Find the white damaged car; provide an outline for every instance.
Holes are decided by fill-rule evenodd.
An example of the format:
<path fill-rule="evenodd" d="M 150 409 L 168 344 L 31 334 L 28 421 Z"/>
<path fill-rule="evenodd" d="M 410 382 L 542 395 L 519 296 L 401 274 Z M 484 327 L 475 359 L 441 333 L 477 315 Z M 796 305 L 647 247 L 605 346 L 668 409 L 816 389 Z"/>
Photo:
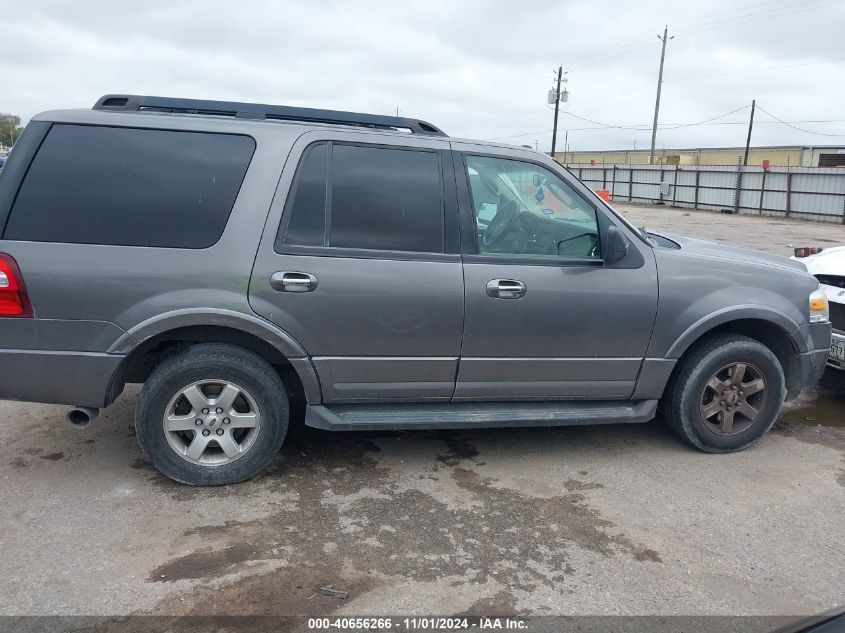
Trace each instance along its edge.
<path fill-rule="evenodd" d="M 845 372 L 845 246 L 821 249 L 809 248 L 795 248 L 795 258 L 805 264 L 809 272 L 817 278 L 828 299 L 830 318 L 833 328 L 830 354 L 828 358 L 828 366 Z"/>

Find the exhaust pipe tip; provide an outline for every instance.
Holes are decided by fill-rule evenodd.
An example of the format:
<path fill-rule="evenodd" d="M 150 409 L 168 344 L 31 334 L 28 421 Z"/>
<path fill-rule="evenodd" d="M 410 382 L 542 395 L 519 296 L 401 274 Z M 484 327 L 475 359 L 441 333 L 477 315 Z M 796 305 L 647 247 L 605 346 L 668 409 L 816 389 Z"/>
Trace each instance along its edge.
<path fill-rule="evenodd" d="M 67 418 L 69 422 L 78 428 L 85 428 L 99 415 L 99 409 L 95 408 L 77 407 L 70 410 L 67 415 Z"/>

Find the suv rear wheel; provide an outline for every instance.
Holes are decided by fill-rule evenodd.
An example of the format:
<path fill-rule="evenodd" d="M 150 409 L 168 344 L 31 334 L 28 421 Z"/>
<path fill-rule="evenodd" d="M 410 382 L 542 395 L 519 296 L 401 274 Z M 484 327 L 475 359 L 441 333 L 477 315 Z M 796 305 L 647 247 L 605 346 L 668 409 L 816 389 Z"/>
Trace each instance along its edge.
<path fill-rule="evenodd" d="M 242 481 L 255 475 L 266 467 L 277 453 L 286 435 L 289 414 L 287 393 L 278 373 L 261 357 L 243 348 L 221 344 L 198 344 L 163 361 L 152 373 L 142 389 L 136 409 L 135 423 L 137 436 L 144 451 L 158 470 L 175 481 L 192 485 L 219 485 Z"/>
<path fill-rule="evenodd" d="M 737 451 L 751 446 L 770 429 L 776 420 L 785 396 L 784 375 L 780 363 L 772 351 L 756 340 L 735 334 L 719 333 L 711 336 L 699 343 L 683 357 L 664 401 L 664 414 L 669 425 L 676 434 L 692 445 L 706 452 L 721 453 Z"/>

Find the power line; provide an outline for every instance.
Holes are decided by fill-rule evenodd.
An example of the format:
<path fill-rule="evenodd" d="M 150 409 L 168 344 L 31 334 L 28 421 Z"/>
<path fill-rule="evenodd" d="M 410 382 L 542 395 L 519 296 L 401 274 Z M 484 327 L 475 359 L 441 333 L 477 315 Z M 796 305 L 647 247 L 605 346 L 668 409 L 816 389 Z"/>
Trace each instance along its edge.
<path fill-rule="evenodd" d="M 582 100 L 576 101 L 578 106 L 598 100 L 603 100 L 646 88 L 653 87 L 653 84 L 649 83 L 610 92 L 604 93 Z M 664 80 L 665 83 L 668 80 Z"/>
<path fill-rule="evenodd" d="M 732 75 L 750 73 L 761 72 L 789 68 L 793 68 L 814 65 L 837 62 L 845 60 L 845 57 L 844 57 L 801 63 L 758 68 L 700 75 L 683 77 L 672 79 L 665 79 L 664 82 L 677 82 Z"/>
<path fill-rule="evenodd" d="M 675 32 L 677 34 L 690 34 L 714 29 L 730 27 L 757 21 L 785 16 L 804 11 L 809 11 L 839 3 L 842 0 L 805 0 L 797 3 L 780 0 L 772 0 L 732 10 L 701 15 L 670 22 L 674 25 L 685 23 L 690 23 Z M 573 64 L 574 69 L 601 64 L 649 45 L 651 30 L 642 34 L 621 40 L 615 44 L 598 49 L 576 60 Z M 738 14 L 720 19 L 707 21 L 709 17 L 725 16 L 729 14 Z M 768 7 L 758 11 L 748 11 L 762 7 Z M 816 6 L 805 6 L 820 3 Z M 702 24 L 694 24 L 703 20 Z M 774 4 L 779 6 L 768 6 Z"/>
<path fill-rule="evenodd" d="M 581 128 L 568 128 L 572 131 L 592 130 L 601 129 L 620 129 L 640 131 L 647 131 L 652 127 L 648 124 L 611 124 L 593 120 L 571 112 L 562 112 L 577 119 L 592 123 L 599 127 Z M 710 124 L 719 119 L 741 111 L 750 107 L 749 104 L 733 110 L 698 122 L 675 124 L 661 124 L 659 128 L 668 130 Z M 497 140 L 527 136 L 534 134 L 545 134 L 553 130 L 544 130 L 512 135 L 489 138 L 485 140 Z M 736 122 L 736 124 L 746 124 L 743 122 Z"/>
<path fill-rule="evenodd" d="M 708 124 L 712 122 L 730 115 L 744 110 L 750 107 L 749 104 L 741 107 L 721 115 L 695 123 L 685 124 L 666 124 L 660 129 L 670 130 L 702 125 Z"/>
<path fill-rule="evenodd" d="M 672 21 L 670 22 L 676 27 L 681 24 L 689 22 L 694 22 L 717 16 L 746 11 L 758 7 L 775 4 L 789 4 L 791 0 L 765 0 L 767 1 L 752 4 L 733 9 L 695 16 Z"/>
<path fill-rule="evenodd" d="M 614 43 L 594 49 L 575 59 L 574 64 L 578 66 L 587 65 L 586 62 L 595 58 L 603 57 L 609 54 L 613 54 L 620 49 L 626 49 L 636 42 L 641 42 L 645 40 L 650 41 L 650 37 L 652 33 L 651 29 L 638 34 L 619 40 Z"/>
<path fill-rule="evenodd" d="M 670 21 L 672 25 L 685 24 L 675 34 L 691 34 L 721 28 L 728 28 L 762 20 L 788 16 L 796 13 L 814 10 L 842 3 L 842 0 L 805 0 L 797 3 L 780 0 L 769 0 L 739 8 Z M 576 69 L 602 64 L 622 56 L 649 46 L 652 31 L 648 30 L 621 40 L 609 45 L 595 49 L 578 58 L 570 65 L 570 69 Z M 482 83 L 477 87 L 489 87 L 507 83 L 510 86 L 522 85 L 545 76 L 548 71 L 527 75 L 519 75 L 516 80 L 500 79 Z M 812 62 L 805 64 L 788 65 L 763 69 L 752 69 L 727 73 L 717 73 L 692 77 L 684 77 L 665 81 L 683 81 L 709 77 L 794 67 L 824 62 Z M 712 21 L 707 18 L 720 18 Z"/>
<path fill-rule="evenodd" d="M 762 21 L 815 10 L 825 7 L 841 3 L 841 0 L 834 0 L 816 4 L 822 0 L 805 0 L 800 2 L 768 11 L 747 14 L 743 16 L 738 16 L 733 18 L 715 21 L 698 26 L 679 30 L 679 34 L 689 35 L 715 29 L 726 28 Z M 806 6 L 814 4 L 817 6 Z"/>
<path fill-rule="evenodd" d="M 659 129 L 676 129 L 701 125 L 709 123 L 746 109 L 750 107 L 748 104 L 727 112 L 701 121 L 691 123 L 669 124 L 659 124 Z M 650 129 L 650 124 L 611 124 L 593 120 L 571 112 L 564 113 L 575 118 L 606 128 L 621 129 Z"/>
<path fill-rule="evenodd" d="M 748 121 L 730 121 L 726 122 L 717 120 L 752 107 L 749 104 L 733 110 L 701 121 L 689 123 L 672 123 L 660 124 L 659 128 L 666 131 L 699 126 L 728 125 L 739 125 L 744 126 L 748 125 Z M 845 123 L 845 119 L 822 119 L 787 121 L 779 119 L 767 111 L 758 104 L 757 109 L 765 113 L 774 119 L 773 121 L 756 121 L 754 125 L 783 124 L 798 130 L 814 134 L 820 134 L 828 136 L 845 136 L 844 134 L 820 133 L 798 127 L 793 124 L 802 123 Z M 650 130 L 650 125 L 645 123 L 628 125 L 604 123 L 592 120 L 570 112 L 565 112 L 571 116 L 595 124 L 597 127 L 567 128 L 571 131 L 587 131 L 619 129 L 645 132 Z M 540 134 L 551 133 L 551 129 L 490 138 L 485 140 L 500 140 Z"/>
<path fill-rule="evenodd" d="M 845 134 L 840 134 L 820 132 L 801 128 L 789 122 L 782 120 L 758 105 L 757 108 L 778 122 L 792 128 L 806 133 L 830 137 L 845 137 Z"/>

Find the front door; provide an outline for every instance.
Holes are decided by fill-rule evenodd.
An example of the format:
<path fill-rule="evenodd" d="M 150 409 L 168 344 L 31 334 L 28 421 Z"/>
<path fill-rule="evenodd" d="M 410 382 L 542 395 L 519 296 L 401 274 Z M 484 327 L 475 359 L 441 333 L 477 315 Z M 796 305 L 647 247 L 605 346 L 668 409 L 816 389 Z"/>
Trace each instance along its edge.
<path fill-rule="evenodd" d="M 448 400 L 453 394 L 463 320 L 463 279 L 457 237 L 457 207 L 451 155 L 446 142 L 384 135 L 377 143 L 361 144 L 359 133 L 307 133 L 296 145 L 280 182 L 276 205 L 270 214 L 250 284 L 250 302 L 254 310 L 297 338 L 312 359 L 321 383 L 324 402 Z"/>
<path fill-rule="evenodd" d="M 545 165 L 537 155 L 502 157 L 482 153 L 490 148 L 454 144 L 461 154 L 455 158 L 464 237 L 469 235 L 463 246 L 466 301 L 465 325 L 455 400 L 492 400 L 619 399 L 631 397 L 651 334 L 657 306 L 657 279 L 654 258 L 649 248 L 606 209 L 599 208 L 562 169 Z M 604 265 L 603 238 L 612 221 L 631 241 L 628 255 L 614 266 Z"/>

